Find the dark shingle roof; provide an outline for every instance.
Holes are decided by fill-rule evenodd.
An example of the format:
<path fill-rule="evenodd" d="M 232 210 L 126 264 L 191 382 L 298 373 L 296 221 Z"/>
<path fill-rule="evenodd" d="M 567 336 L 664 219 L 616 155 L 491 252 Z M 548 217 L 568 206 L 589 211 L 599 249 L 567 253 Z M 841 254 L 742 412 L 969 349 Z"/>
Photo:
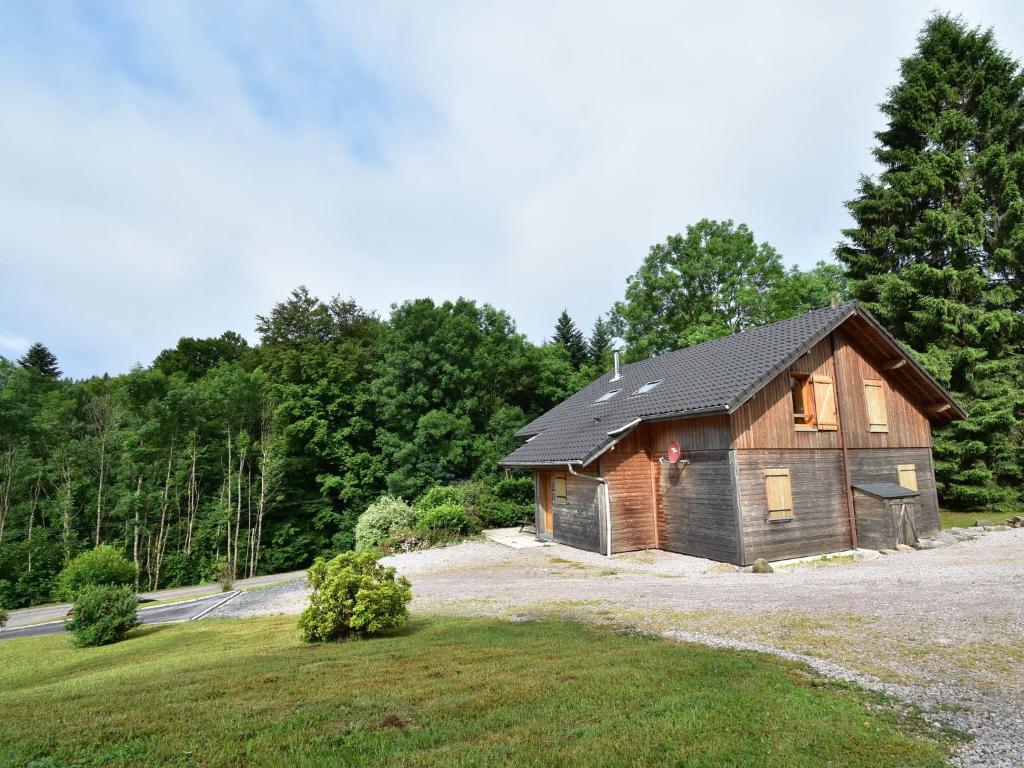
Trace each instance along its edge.
<path fill-rule="evenodd" d="M 855 489 L 876 497 L 885 499 L 890 498 L 907 498 L 920 495 L 919 492 L 909 489 L 894 483 L 855 483 L 851 485 Z"/>
<path fill-rule="evenodd" d="M 885 332 L 856 302 L 848 302 L 624 366 L 619 381 L 613 381 L 611 371 L 519 430 L 516 435 L 531 438 L 499 463 L 505 466 L 534 466 L 565 463 L 586 464 L 618 435 L 607 434 L 635 421 L 734 411 L 771 379 L 855 312 L 867 317 L 880 331 Z M 646 383 L 660 380 L 660 384 L 647 394 L 632 396 L 635 391 Z M 604 403 L 594 403 L 602 395 L 614 389 L 621 391 Z"/>

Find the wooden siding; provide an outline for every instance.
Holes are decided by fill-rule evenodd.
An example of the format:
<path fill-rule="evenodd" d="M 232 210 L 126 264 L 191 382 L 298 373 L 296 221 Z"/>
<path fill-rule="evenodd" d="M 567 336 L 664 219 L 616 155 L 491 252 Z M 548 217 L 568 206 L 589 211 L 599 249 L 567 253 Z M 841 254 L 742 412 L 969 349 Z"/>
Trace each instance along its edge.
<path fill-rule="evenodd" d="M 688 465 L 657 465 L 657 514 L 660 548 L 669 551 L 736 563 L 741 561 L 729 450 L 686 452 L 682 457 L 692 462 Z"/>
<path fill-rule="evenodd" d="M 851 547 L 851 536 L 841 451 L 835 450 L 736 450 L 744 557 L 746 565 L 759 557 L 774 560 L 838 551 Z M 783 468 L 789 469 L 794 518 L 785 521 L 769 522 L 764 470 Z"/>
<path fill-rule="evenodd" d="M 898 533 L 891 512 L 884 500 L 855 490 L 854 495 L 857 534 L 859 546 L 873 549 L 894 548 L 898 542 Z"/>
<path fill-rule="evenodd" d="M 930 448 L 903 448 L 899 449 L 853 449 L 849 450 L 850 460 L 851 482 L 855 484 L 860 483 L 885 482 L 899 483 L 898 466 L 912 464 L 915 468 L 919 495 L 916 499 L 915 519 L 918 535 L 922 537 L 933 535 L 939 531 L 940 525 L 937 497 Z"/>
<path fill-rule="evenodd" d="M 644 448 L 648 437 L 646 427 L 641 427 L 625 438 L 613 449 L 601 456 L 599 472 L 608 484 L 612 523 L 612 552 L 622 552 L 656 547 L 657 536 L 651 476 L 651 458 Z"/>
<path fill-rule="evenodd" d="M 655 422 L 648 425 L 649 449 L 655 457 L 667 454 L 669 444 L 673 441 L 678 442 L 683 451 L 724 450 L 730 447 L 732 437 L 729 417 L 723 415 Z"/>
<path fill-rule="evenodd" d="M 794 429 L 794 419 L 790 383 L 790 373 L 794 372 L 827 377 L 835 381 L 836 377 L 832 357 L 830 340 L 826 339 L 813 347 L 787 370 L 775 377 L 761 390 L 732 414 L 733 447 L 740 449 L 833 449 L 840 446 L 837 431 L 798 431 Z M 845 417 L 845 402 L 840 407 Z"/>
<path fill-rule="evenodd" d="M 871 361 L 852 337 L 839 330 L 834 333 L 836 349 L 835 362 L 837 386 L 844 432 L 848 448 L 930 448 L 932 444 L 929 419 L 913 398 L 892 375 L 888 375 L 877 362 Z M 886 432 L 871 432 L 870 428 L 865 380 L 879 380 L 883 382 L 887 428 Z"/>
<path fill-rule="evenodd" d="M 537 511 L 538 533 L 559 543 L 591 551 L 603 551 L 603 533 L 602 502 L 599 491 L 600 484 L 582 479 L 565 472 L 544 470 L 535 472 L 535 493 L 537 500 Z M 566 495 L 565 502 L 558 502 L 554 497 L 554 479 L 564 476 Z M 550 509 L 551 531 L 545 523 L 545 505 Z"/>

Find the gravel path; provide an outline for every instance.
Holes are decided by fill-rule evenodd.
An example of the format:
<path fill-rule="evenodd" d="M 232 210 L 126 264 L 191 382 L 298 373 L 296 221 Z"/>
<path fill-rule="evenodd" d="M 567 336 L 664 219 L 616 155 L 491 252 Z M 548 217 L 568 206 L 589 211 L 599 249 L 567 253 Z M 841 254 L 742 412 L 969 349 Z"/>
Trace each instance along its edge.
<path fill-rule="evenodd" d="M 514 550 L 489 542 L 466 542 L 457 546 L 393 556 L 385 559 L 413 582 L 413 611 L 524 619 L 542 617 L 581 619 L 618 627 L 629 626 L 675 639 L 773 653 L 806 662 L 823 674 L 880 690 L 924 708 L 933 722 L 961 730 L 975 737 L 956 756 L 958 766 L 1024 766 L 1024 530 L 987 533 L 977 539 L 938 549 L 886 556 L 860 563 L 844 562 L 796 567 L 768 575 L 745 574 L 703 559 L 652 551 L 606 557 L 557 545 Z M 299 612 L 308 596 L 303 580 L 244 593 L 213 615 L 239 616 Z"/>

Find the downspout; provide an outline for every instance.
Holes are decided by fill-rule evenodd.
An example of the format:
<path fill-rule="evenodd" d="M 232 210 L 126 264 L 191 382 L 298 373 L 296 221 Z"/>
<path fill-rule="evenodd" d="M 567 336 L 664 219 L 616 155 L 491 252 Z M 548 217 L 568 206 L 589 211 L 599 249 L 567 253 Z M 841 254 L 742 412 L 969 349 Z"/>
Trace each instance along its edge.
<path fill-rule="evenodd" d="M 603 498 L 603 506 L 606 525 L 606 542 L 607 556 L 612 556 L 612 530 L 609 499 L 607 482 L 605 478 L 598 476 L 593 476 L 576 472 L 571 463 L 567 463 L 567 467 L 570 474 L 575 477 L 596 482 L 602 486 L 599 492 Z"/>

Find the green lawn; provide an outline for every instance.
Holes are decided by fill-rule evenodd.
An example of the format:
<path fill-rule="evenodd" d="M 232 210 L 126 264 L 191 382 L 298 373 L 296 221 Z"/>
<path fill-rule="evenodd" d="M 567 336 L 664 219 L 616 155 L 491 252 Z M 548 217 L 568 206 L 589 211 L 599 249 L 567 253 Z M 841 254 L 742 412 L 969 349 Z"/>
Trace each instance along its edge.
<path fill-rule="evenodd" d="M 954 527 L 970 527 L 975 525 L 976 521 L 981 520 L 989 521 L 993 524 L 1001 524 L 1020 513 L 1009 512 L 1005 513 L 996 512 L 992 513 L 974 513 L 956 512 L 940 508 L 940 522 L 943 530 Z"/>
<path fill-rule="evenodd" d="M 811 677 L 801 666 L 754 654 L 702 648 L 567 623 L 419 618 L 399 635 L 375 640 L 311 646 L 297 641 L 293 618 L 209 621 L 141 628 L 122 644 L 98 649 L 74 649 L 63 635 L 0 642 L 0 765 L 11 766 L 436 766 L 638 766 L 942 766 L 949 744 L 928 736 L 916 717 L 902 717 L 878 697 Z"/>

